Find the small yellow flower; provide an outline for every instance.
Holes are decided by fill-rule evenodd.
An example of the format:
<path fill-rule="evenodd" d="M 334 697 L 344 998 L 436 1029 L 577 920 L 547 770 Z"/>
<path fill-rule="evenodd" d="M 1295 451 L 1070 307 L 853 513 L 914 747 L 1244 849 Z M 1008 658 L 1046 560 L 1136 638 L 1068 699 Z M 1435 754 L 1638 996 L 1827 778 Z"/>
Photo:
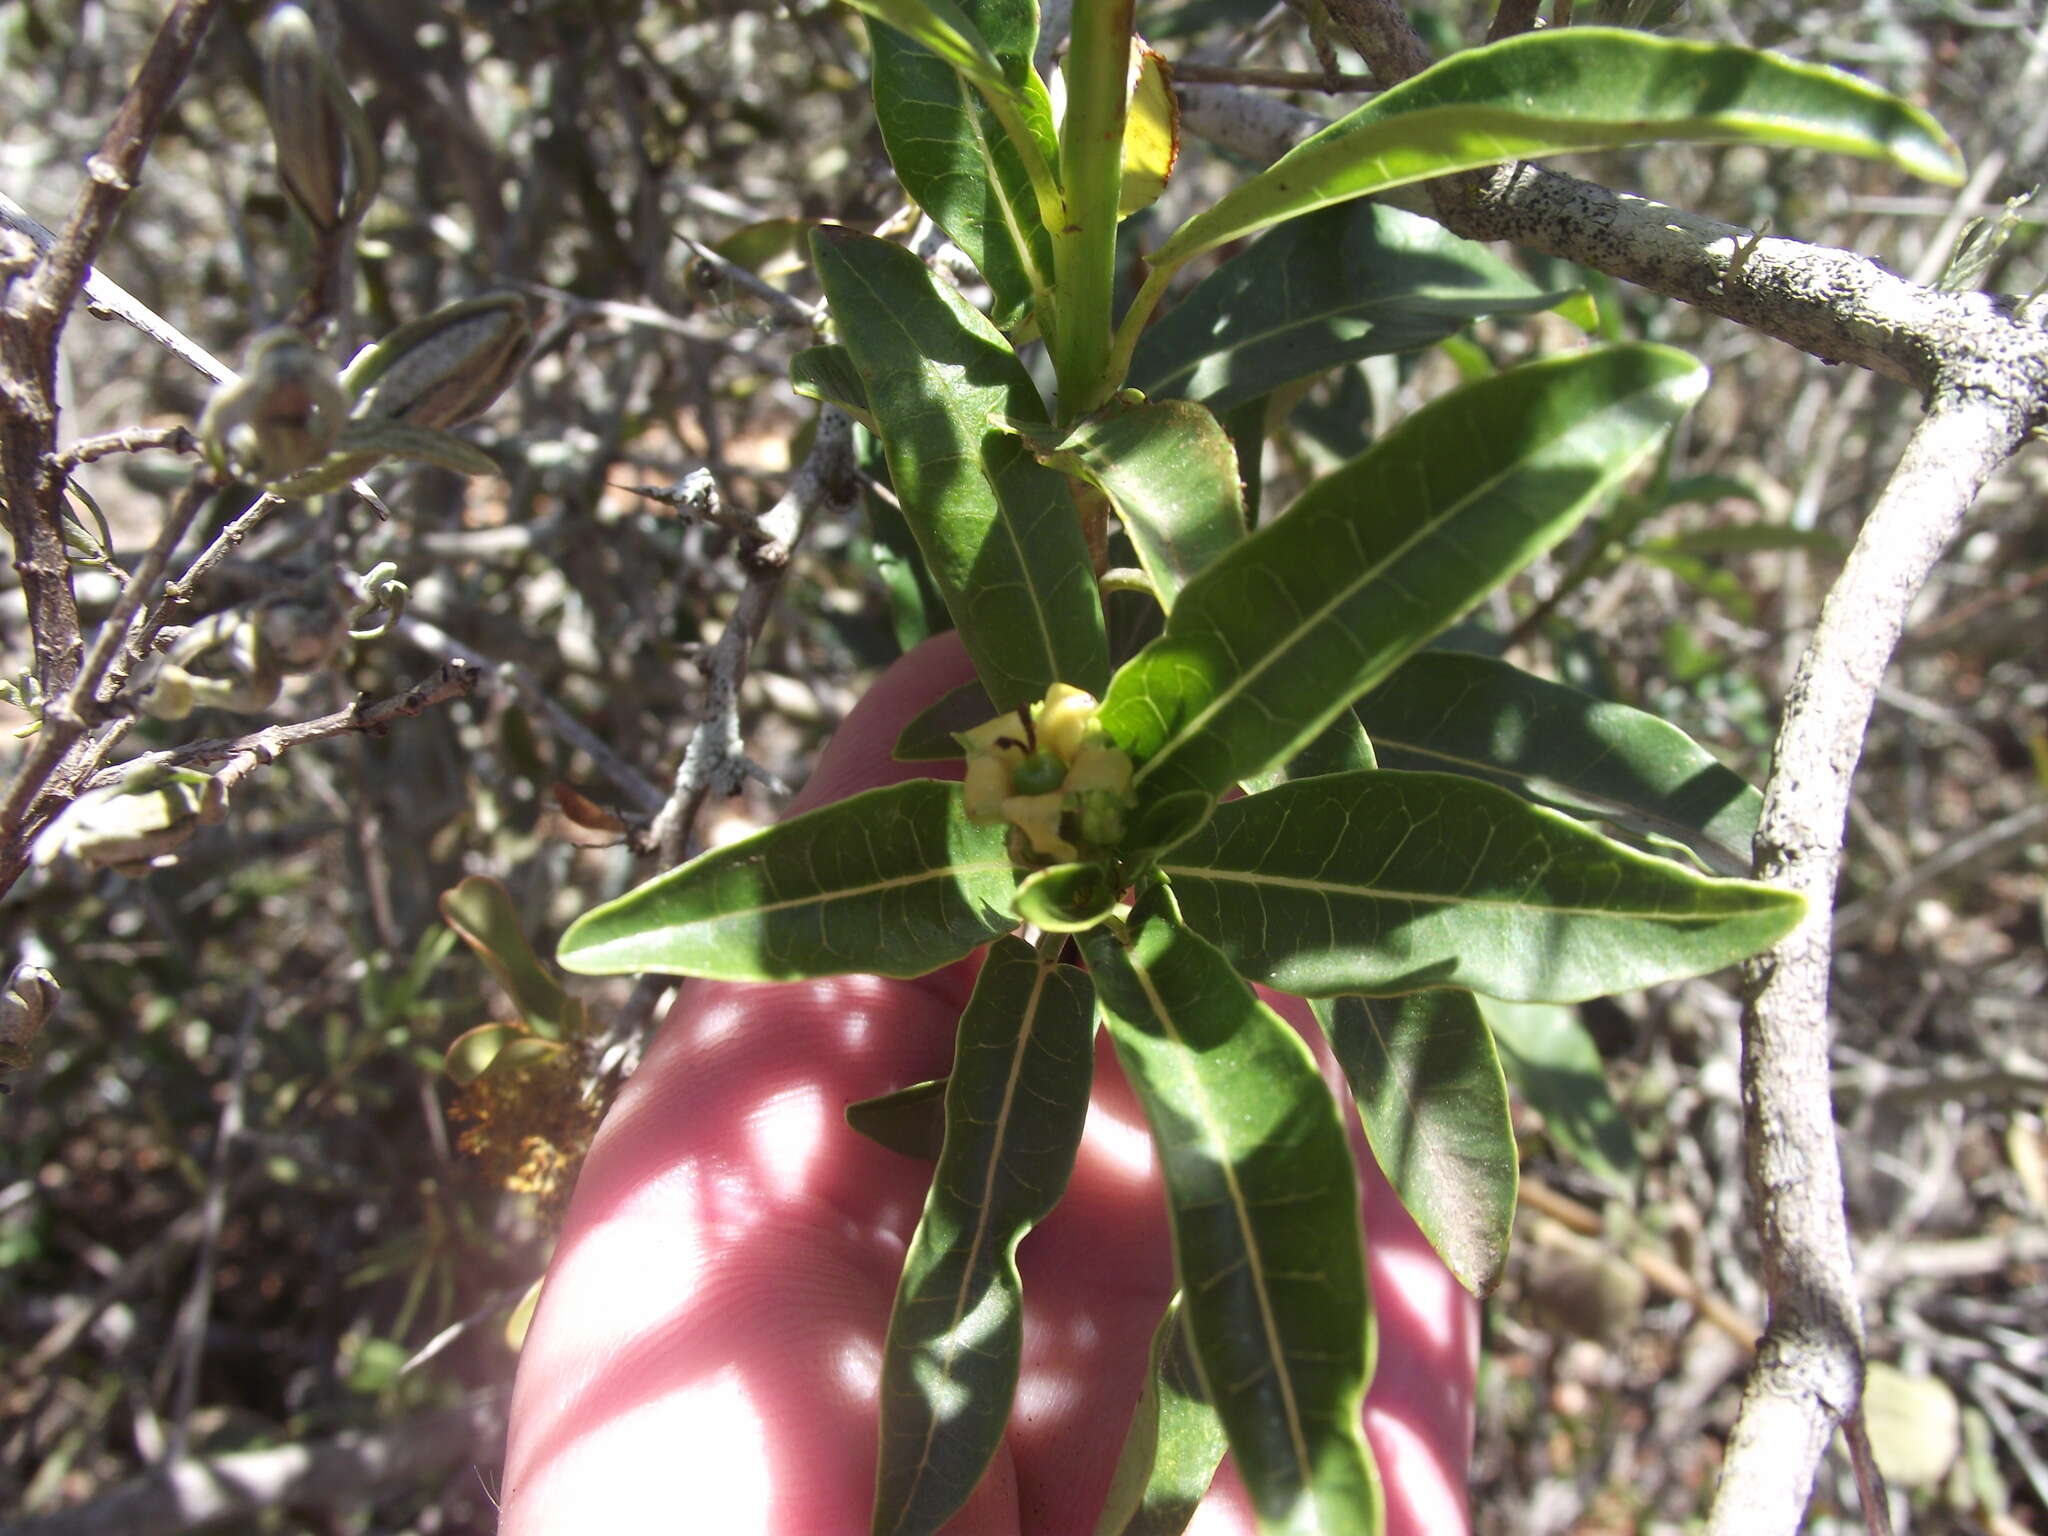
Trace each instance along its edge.
<path fill-rule="evenodd" d="M 1132 766 L 1127 755 L 1112 745 L 1098 726 L 1099 707 L 1092 695 L 1067 684 L 1054 684 L 1041 703 L 1002 715 L 956 737 L 968 754 L 962 805 L 969 819 L 983 825 L 1003 821 L 1014 827 L 1010 851 L 1020 864 L 1033 865 L 1076 861 L 1110 851 L 1123 831 L 1123 814 L 1131 799 Z"/>

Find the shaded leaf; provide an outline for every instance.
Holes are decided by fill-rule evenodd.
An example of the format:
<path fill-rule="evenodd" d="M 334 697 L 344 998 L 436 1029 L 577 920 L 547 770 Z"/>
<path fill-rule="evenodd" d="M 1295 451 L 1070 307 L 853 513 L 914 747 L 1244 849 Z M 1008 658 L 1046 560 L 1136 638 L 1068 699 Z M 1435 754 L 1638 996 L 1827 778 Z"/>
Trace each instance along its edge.
<path fill-rule="evenodd" d="M 1374 749 L 1355 712 L 1342 715 L 1283 766 L 1269 769 L 1244 785 L 1248 793 L 1259 792 L 1289 780 L 1372 769 L 1378 766 Z"/>
<path fill-rule="evenodd" d="M 1169 609 L 1186 582 L 1245 537 L 1245 516 L 1235 448 L 1213 415 L 1200 405 L 1180 400 L 1133 403 L 1118 398 L 1078 424 L 1056 445 L 1041 436 L 1033 443 L 1041 462 L 1083 479 L 1101 490 L 1117 513 L 1163 608 Z"/>
<path fill-rule="evenodd" d="M 865 386 L 845 347 L 832 344 L 809 347 L 797 353 L 790 363 L 791 388 L 799 395 L 839 407 L 871 432 L 878 430 L 868 404 Z"/>
<path fill-rule="evenodd" d="M 472 875 L 440 894 L 439 905 L 443 918 L 485 963 L 512 1001 L 529 1028 L 546 1039 L 559 1039 L 578 1030 L 583 1022 L 583 1005 L 569 996 L 532 950 L 504 884 L 492 877 Z"/>
<path fill-rule="evenodd" d="M 1216 795 L 1298 752 L 1363 692 L 1507 577 L 1558 540 L 1651 449 L 1703 389 L 1705 372 L 1687 355 L 1660 347 L 1623 346 L 1533 363 L 1457 390 L 1408 417 L 1358 458 L 1313 486 L 1283 514 L 1210 566 L 1183 591 L 1161 636 L 1117 673 L 1103 704 L 1102 725 L 1138 765 L 1135 783 L 1143 798 L 1192 787 Z"/>
<path fill-rule="evenodd" d="M 1221 1423 L 1207 1397 L 1182 1320 L 1181 1297 L 1173 1298 L 1151 1340 L 1146 1381 L 1128 1427 L 1095 1536 L 1180 1536 L 1208 1489 L 1227 1446 Z"/>
<path fill-rule="evenodd" d="M 1381 1492 L 1359 1417 L 1372 1359 L 1372 1315 L 1359 1222 L 1357 1184 L 1344 1125 L 1303 1040 L 1234 974 L 1223 955 L 1173 918 L 1170 895 L 1158 887 L 1139 903 L 1126 932 L 1100 928 L 1081 938 L 1115 1049 L 1150 1124 L 1167 1190 L 1186 1320 L 1202 1373 L 1263 1531 L 1378 1532 Z"/>
<path fill-rule="evenodd" d="M 843 1114 L 849 1128 L 891 1151 L 923 1161 L 936 1162 L 944 1144 L 946 1078 L 940 1078 L 908 1086 L 890 1093 L 848 1103 Z"/>
<path fill-rule="evenodd" d="M 927 29 L 918 42 L 885 7 L 863 6 L 894 25 L 869 27 L 876 112 L 890 160 L 907 192 L 973 262 L 993 291 L 996 322 L 1006 327 L 1016 323 L 1051 285 L 1052 247 L 1029 172 L 997 113 L 968 74 L 931 49 L 939 41 Z M 994 75 L 981 85 L 1013 98 L 1013 112 L 1028 118 L 1043 109 L 1045 142 L 1051 144 L 1050 107 L 1030 66 L 1038 29 L 1037 7 L 1017 0 L 963 0 L 959 18 L 972 25 Z"/>
<path fill-rule="evenodd" d="M 1029 945 L 1011 937 L 992 944 L 960 1027 L 954 1067 L 945 1093 L 946 1135 L 923 1214 L 907 1254 L 885 1344 L 880 1393 L 881 1427 L 874 1532 L 936 1531 L 969 1497 L 1001 1442 L 1017 1380 L 1022 1337 L 1021 1288 L 1015 1262 L 1016 1244 L 1057 1204 L 1073 1165 L 1087 1111 L 1093 1063 L 1094 995 L 1087 974 L 1074 967 L 1043 963 Z"/>
<path fill-rule="evenodd" d="M 1307 997 L 1458 987 L 1520 1001 L 1570 1002 L 1718 969 L 1765 948 L 1792 928 L 1804 908 L 1799 896 L 1764 885 L 1711 878 L 1629 849 L 1568 818 L 1480 781 L 1451 775 L 1381 771 L 1302 779 L 1218 807 L 1208 824 L 1161 859 L 1188 924 L 1223 949 L 1243 976 Z"/>
<path fill-rule="evenodd" d="M 779 980 L 855 972 L 910 978 L 943 966 L 1016 926 L 1009 907 L 1014 881 L 1001 826 L 977 826 L 964 818 L 956 785 L 917 779 L 852 796 L 720 847 L 587 913 L 570 926 L 560 942 L 559 964 L 582 974 L 657 972 L 732 980 Z"/>
<path fill-rule="evenodd" d="M 1590 1172 L 1627 1194 L 1640 1175 L 1640 1161 L 1632 1131 L 1611 1091 L 1600 1052 L 1574 1008 L 1549 1004 L 1518 1004 L 1481 997 L 1480 1008 L 1492 1032 L 1506 1076 L 1523 1102 L 1542 1116 L 1547 1134 L 1558 1148 Z"/>
<path fill-rule="evenodd" d="M 998 713 L 978 678 L 950 690 L 904 725 L 891 754 L 899 762 L 959 760 L 966 755 L 955 735 L 984 723 Z"/>
<path fill-rule="evenodd" d="M 1426 651 L 1412 658 L 1356 707 L 1386 767 L 1407 770 L 1449 769 L 1509 785 L 1541 801 L 1698 846 L 1715 868 L 1726 874 L 1746 874 L 1762 796 L 1677 728 L 1651 715 L 1538 678 L 1502 661 L 1451 651 Z"/>
<path fill-rule="evenodd" d="M 1049 932 L 1071 934 L 1093 926 L 1109 914 L 1121 892 L 1112 867 L 1102 863 L 1069 863 L 1041 869 L 1020 883 L 1013 897 L 1019 918 Z"/>
<path fill-rule="evenodd" d="M 1347 996 L 1315 1002 L 1313 1009 L 1349 1082 L 1376 1161 L 1413 1219 L 1460 1284 L 1482 1299 L 1497 1285 L 1506 1259 L 1517 1198 L 1519 1166 L 1505 1079 L 1487 1025 L 1472 994 L 1454 989 L 1383 998 Z"/>
<path fill-rule="evenodd" d="M 841 334 L 866 386 L 900 504 L 990 697 L 1000 710 L 1038 700 L 1053 681 L 1064 681 L 1099 695 L 1108 673 L 1106 641 L 1088 553 L 1064 478 L 1036 463 L 1022 442 L 990 425 L 995 418 L 1042 424 L 1044 406 L 1024 367 L 991 324 L 901 247 L 832 227 L 813 233 L 815 257 Z"/>
<path fill-rule="evenodd" d="M 1776 524 L 1725 524 L 1689 530 L 1642 542 L 1635 552 L 1647 556 L 1743 554 L 1797 550 L 1829 559 L 1843 559 L 1848 549 L 1841 537 L 1820 529 L 1805 529 Z"/>
<path fill-rule="evenodd" d="M 1440 342 L 1479 316 L 1533 313 L 1560 304 L 1567 294 L 1543 291 L 1486 245 L 1457 237 L 1432 220 L 1362 200 L 1291 220 L 1222 264 L 1144 333 L 1136 347 L 1129 382 L 1150 395 L 1182 396 L 1203 402 L 1220 415 L 1289 383 L 1368 356 L 1413 351 Z"/>

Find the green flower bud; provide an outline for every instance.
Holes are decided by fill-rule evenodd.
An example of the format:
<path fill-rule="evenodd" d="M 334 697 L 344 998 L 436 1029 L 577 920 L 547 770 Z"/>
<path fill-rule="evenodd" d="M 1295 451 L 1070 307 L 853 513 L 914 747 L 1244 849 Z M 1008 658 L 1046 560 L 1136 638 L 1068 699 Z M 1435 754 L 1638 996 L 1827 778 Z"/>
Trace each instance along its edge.
<path fill-rule="evenodd" d="M 266 15 L 258 41 L 262 57 L 262 102 L 276 149 L 276 177 L 308 224 L 324 237 L 357 221 L 376 194 L 381 166 L 369 124 L 334 68 L 334 53 L 303 7 L 288 0 Z"/>
<path fill-rule="evenodd" d="M 276 148 L 280 183 L 315 232 L 325 237 L 355 223 L 369 204 L 381 173 L 379 155 L 361 110 L 332 66 L 333 49 L 303 6 L 287 0 L 271 9 L 259 32 L 264 102 Z"/>
<path fill-rule="evenodd" d="M 263 483 L 289 476 L 322 458 L 338 439 L 347 415 L 347 401 L 328 361 L 296 331 L 283 327 L 259 333 L 249 344 L 242 376 L 217 388 L 200 417 L 197 432 L 207 456 L 216 468 Z"/>

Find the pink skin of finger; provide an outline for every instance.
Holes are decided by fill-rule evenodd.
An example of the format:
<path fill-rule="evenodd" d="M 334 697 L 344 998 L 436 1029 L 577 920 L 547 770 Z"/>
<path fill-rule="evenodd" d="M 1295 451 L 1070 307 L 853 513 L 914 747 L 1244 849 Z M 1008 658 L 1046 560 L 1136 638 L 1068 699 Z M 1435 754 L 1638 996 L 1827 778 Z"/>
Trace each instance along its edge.
<path fill-rule="evenodd" d="M 878 1368 L 898 1272 L 929 1183 L 930 1167 L 880 1148 L 844 1125 L 845 1104 L 948 1072 L 955 1024 L 973 981 L 970 962 L 909 982 L 854 976 L 780 985 L 689 984 L 598 1134 L 579 1181 L 518 1368 L 502 1496 L 504 1536 L 714 1532 L 727 1536 L 854 1536 L 868 1529 L 873 1492 Z M 1174 1287 L 1167 1222 L 1144 1120 L 1107 1044 L 1099 1042 L 1094 1092 L 1081 1151 L 1064 1200 L 1018 1250 L 1025 1298 L 1024 1351 L 1016 1404 L 1001 1453 L 947 1531 L 962 1536 L 1071 1536 L 1093 1529 L 1145 1370 L 1150 1335 Z M 1385 1486 L 1390 1536 L 1455 1536 L 1469 1529 L 1465 1492 L 1472 1428 L 1478 1315 L 1379 1176 L 1354 1122 L 1379 1331 L 1378 1366 L 1364 1416 Z M 790 813 L 933 770 L 889 758 L 902 724 L 972 671 L 950 635 L 924 645 L 889 670 L 838 732 Z M 1249 1500 L 1228 1459 L 1188 1530 L 1202 1536 L 1253 1532 Z M 1267 996 L 1309 1039 L 1342 1102 L 1341 1077 L 1299 1003 Z"/>

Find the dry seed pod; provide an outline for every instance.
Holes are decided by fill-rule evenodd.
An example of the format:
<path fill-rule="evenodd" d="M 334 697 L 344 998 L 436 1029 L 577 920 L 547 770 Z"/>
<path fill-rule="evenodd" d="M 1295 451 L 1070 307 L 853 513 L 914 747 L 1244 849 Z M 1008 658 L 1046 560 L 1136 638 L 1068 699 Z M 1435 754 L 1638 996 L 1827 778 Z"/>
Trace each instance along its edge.
<path fill-rule="evenodd" d="M 342 385 L 355 400 L 357 419 L 379 418 L 443 431 L 478 414 L 490 405 L 517 374 L 533 338 L 521 298 L 501 292 L 454 304 L 398 328 L 358 355 L 342 376 Z"/>
<path fill-rule="evenodd" d="M 218 468 L 242 474 L 261 484 L 293 474 L 322 458 L 337 441 L 347 416 L 347 400 L 329 362 L 296 331 L 279 328 L 259 333 L 249 345 L 242 376 L 216 389 L 198 423 L 198 434 L 210 461 Z"/>
<path fill-rule="evenodd" d="M 333 68 L 330 49 L 306 9 L 288 0 L 272 9 L 260 29 L 264 100 L 277 152 L 279 176 L 285 191 L 316 232 L 326 237 L 356 222 L 374 194 L 381 170 L 374 139 L 357 104 Z"/>

